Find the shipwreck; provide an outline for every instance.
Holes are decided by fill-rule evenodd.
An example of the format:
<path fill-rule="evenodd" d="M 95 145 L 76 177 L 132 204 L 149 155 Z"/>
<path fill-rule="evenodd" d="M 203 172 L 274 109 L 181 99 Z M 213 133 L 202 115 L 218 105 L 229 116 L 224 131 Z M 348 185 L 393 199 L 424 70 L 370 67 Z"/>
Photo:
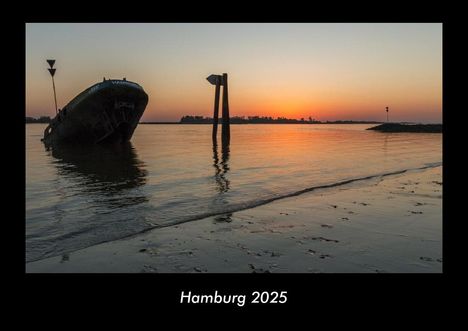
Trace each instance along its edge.
<path fill-rule="evenodd" d="M 47 127 L 44 132 L 43 142 L 47 145 L 58 143 L 76 143 L 81 144 L 88 143 L 93 144 L 116 143 L 125 142 L 130 140 L 148 103 L 148 96 L 140 85 L 134 82 L 128 81 L 125 78 L 121 80 L 104 78 L 103 81 L 88 88 L 79 94 L 60 110 Z"/>

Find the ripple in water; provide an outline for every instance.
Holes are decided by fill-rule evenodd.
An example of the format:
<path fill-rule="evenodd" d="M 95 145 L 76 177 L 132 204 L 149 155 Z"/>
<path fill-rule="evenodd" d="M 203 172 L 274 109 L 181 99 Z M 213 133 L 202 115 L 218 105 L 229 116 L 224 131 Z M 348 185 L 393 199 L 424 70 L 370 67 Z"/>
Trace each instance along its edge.
<path fill-rule="evenodd" d="M 158 227 L 190 221 L 217 214 L 219 221 L 229 221 L 229 213 L 269 202 L 284 197 L 311 191 L 318 187 L 328 187 L 352 181 L 414 169 L 440 165 L 442 161 L 442 134 L 383 133 L 364 130 L 370 125 L 232 125 L 230 146 L 212 145 L 210 125 L 139 125 L 130 144 L 108 147 L 46 149 L 40 140 L 44 125 L 32 124 L 26 126 L 26 260 L 31 261 L 66 253 L 103 242 L 119 239 Z"/>

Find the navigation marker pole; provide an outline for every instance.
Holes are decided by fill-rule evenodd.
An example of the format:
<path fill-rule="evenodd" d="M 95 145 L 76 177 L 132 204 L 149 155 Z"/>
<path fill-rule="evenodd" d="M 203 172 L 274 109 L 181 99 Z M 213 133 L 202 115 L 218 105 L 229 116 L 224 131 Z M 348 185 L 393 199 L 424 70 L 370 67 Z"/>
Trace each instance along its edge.
<path fill-rule="evenodd" d="M 388 113 L 389 111 L 389 107 L 386 107 L 387 119 L 387 124 L 389 121 L 389 117 Z"/>
<path fill-rule="evenodd" d="M 56 96 L 56 92 L 54 80 L 54 75 L 56 71 L 55 67 L 54 69 L 53 67 L 55 63 L 55 60 L 49 59 L 45 61 L 47 61 L 50 67 L 48 70 L 50 72 L 52 79 L 54 95 L 55 104 L 56 114 L 58 113 L 57 102 Z"/>

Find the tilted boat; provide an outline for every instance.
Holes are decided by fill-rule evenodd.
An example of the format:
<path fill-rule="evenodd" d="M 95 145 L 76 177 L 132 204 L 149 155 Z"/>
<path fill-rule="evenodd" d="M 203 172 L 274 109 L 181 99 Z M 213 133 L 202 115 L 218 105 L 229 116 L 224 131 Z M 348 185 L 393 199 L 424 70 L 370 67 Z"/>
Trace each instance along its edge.
<path fill-rule="evenodd" d="M 111 79 L 95 84 L 82 92 L 61 109 L 45 130 L 43 140 L 46 145 L 57 143 L 107 143 L 124 142 L 130 140 L 148 103 L 148 96 L 139 84 L 124 79 L 120 80 Z"/>

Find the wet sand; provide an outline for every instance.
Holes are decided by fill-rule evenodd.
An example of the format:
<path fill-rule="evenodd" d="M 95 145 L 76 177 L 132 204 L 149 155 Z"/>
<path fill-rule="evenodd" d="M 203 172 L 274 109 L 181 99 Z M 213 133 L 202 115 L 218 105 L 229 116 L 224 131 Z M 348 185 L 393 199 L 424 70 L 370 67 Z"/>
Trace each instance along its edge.
<path fill-rule="evenodd" d="M 298 196 L 282 199 L 251 209 L 154 230 L 128 238 L 93 246 L 61 256 L 53 257 L 26 264 L 26 272 L 158 272 L 162 273 L 237 272 L 243 273 L 262 272 L 282 273 L 293 272 L 319 273 L 324 272 L 367 273 L 392 272 L 405 273 L 409 272 L 442 273 L 442 166 L 418 171 L 358 182 L 338 187 L 313 191 Z"/>

